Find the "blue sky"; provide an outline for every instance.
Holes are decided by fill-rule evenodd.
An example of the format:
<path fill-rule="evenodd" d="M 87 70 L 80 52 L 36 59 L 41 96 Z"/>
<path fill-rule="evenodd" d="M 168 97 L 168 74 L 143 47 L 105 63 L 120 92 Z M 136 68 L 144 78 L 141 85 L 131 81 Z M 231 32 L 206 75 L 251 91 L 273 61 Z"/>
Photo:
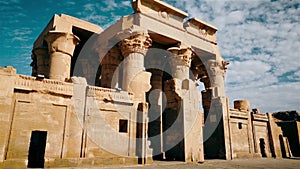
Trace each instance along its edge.
<path fill-rule="evenodd" d="M 286 110 L 300 110 L 300 0 L 229 0 L 165 0 L 163 1 L 189 13 L 190 17 L 196 17 L 214 25 L 219 28 L 217 37 L 221 52 L 226 61 L 230 62 L 226 79 L 226 91 L 231 103 L 236 99 L 245 99 L 250 100 L 252 108 L 259 108 L 264 112 L 272 112 Z M 0 0 L 0 41 L 0 66 L 12 65 L 17 68 L 17 73 L 29 75 L 31 71 L 30 64 L 31 60 L 30 56 L 33 42 L 49 21 L 54 13 L 63 13 L 86 20 L 101 26 L 104 29 L 121 17 L 132 13 L 131 4 L 129 0 L 60 0 L 55 1 L 47 0 L 42 1 L 34 0 Z"/>

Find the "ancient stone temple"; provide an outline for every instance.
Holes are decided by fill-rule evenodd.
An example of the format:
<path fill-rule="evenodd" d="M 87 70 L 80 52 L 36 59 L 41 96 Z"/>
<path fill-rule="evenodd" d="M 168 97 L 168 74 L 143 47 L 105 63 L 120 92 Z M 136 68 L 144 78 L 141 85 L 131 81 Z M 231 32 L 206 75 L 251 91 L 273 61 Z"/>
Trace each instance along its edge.
<path fill-rule="evenodd" d="M 13 67 L 0 68 L 0 168 L 28 168 L 67 167 L 114 164 L 148 164 L 155 160 L 173 160 L 189 162 L 202 162 L 206 159 L 229 159 L 245 157 L 282 157 L 299 156 L 299 114 L 294 114 L 295 118 L 284 119 L 285 115 L 260 114 L 256 108 L 251 114 L 249 101 L 235 101 L 234 109 L 230 109 L 225 92 L 224 80 L 228 63 L 221 57 L 216 40 L 217 28 L 196 18 L 186 19 L 188 14 L 161 1 L 155 0 L 132 0 L 134 14 L 123 17 L 105 30 L 94 24 L 63 14 L 54 16 L 34 43 L 32 54 L 32 76 L 19 75 Z M 288 125 L 293 127 L 293 132 L 286 130 Z M 198 91 L 201 84 L 205 87 L 201 92 Z M 297 133 L 297 140 L 291 135 Z"/>

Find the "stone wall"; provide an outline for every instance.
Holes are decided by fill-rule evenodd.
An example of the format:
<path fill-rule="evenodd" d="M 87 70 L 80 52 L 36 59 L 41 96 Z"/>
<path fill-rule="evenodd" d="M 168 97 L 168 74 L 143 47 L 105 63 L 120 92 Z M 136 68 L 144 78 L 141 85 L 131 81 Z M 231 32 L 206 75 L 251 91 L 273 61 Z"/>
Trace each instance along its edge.
<path fill-rule="evenodd" d="M 253 137 L 251 120 L 250 113 L 249 111 L 241 111 L 237 109 L 230 109 L 230 132 L 231 140 L 232 158 L 238 158 L 253 157 Z"/>
<path fill-rule="evenodd" d="M 278 158 L 285 157 L 291 157 L 293 152 L 297 151 L 297 148 L 292 148 L 296 146 L 290 146 L 290 144 L 294 144 L 297 140 L 294 136 L 291 140 L 287 137 L 292 133 L 297 134 L 296 127 L 292 125 L 297 123 L 291 123 L 287 121 L 280 121 L 272 116 L 276 116 L 276 113 L 272 115 L 271 113 L 264 114 L 260 113 L 259 109 L 254 109 L 250 113 L 250 103 L 246 100 L 238 100 L 234 102 L 234 109 L 229 110 L 230 119 L 229 117 L 230 138 L 230 142 L 232 154 L 232 158 L 242 158 L 265 157 L 274 157 Z M 291 131 L 287 132 L 283 129 L 287 126 L 289 126 L 290 130 Z"/>
<path fill-rule="evenodd" d="M 17 75 L 15 69 L 10 67 L 0 69 L 0 86 L 1 90 L 0 95 L 1 134 L 0 141 L 0 163 L 4 168 L 19 167 L 26 167 L 30 160 L 30 150 L 36 148 L 34 142 L 39 141 L 33 138 L 36 133 L 41 141 L 42 134 L 45 140 L 44 154 L 45 167 L 81 165 L 96 163 L 106 158 L 108 163 L 137 163 L 134 140 L 136 129 L 134 104 L 132 101 L 132 94 L 125 92 L 108 89 L 87 86 L 85 80 L 73 78 L 74 83 L 67 83 L 54 80 L 44 79 L 40 79 L 33 77 Z M 125 125 L 121 132 L 120 125 L 121 120 L 125 121 Z M 35 150 L 40 152 L 40 149 Z"/>

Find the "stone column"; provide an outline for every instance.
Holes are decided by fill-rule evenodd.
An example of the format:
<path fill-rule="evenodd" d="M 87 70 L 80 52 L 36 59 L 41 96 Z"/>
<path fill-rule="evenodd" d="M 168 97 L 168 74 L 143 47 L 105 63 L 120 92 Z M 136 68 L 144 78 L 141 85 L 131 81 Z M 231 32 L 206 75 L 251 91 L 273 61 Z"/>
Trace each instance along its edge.
<path fill-rule="evenodd" d="M 75 48 L 79 41 L 79 38 L 74 35 L 70 33 L 66 32 L 49 31 L 45 38 L 48 44 L 48 48 L 50 57 L 50 66 L 49 77 L 50 79 L 54 79 L 62 81 L 67 81 L 70 77 L 71 63 L 71 59 L 73 55 Z"/>
<path fill-rule="evenodd" d="M 123 72 L 122 89 L 134 93 L 136 98 L 141 100 L 141 102 L 145 102 L 145 92 L 151 88 L 150 81 L 151 73 L 145 71 L 144 62 L 144 58 L 148 49 L 152 45 L 152 41 L 147 31 L 139 30 L 131 30 L 130 34 L 125 33 L 127 37 L 123 39 L 119 44 L 121 51 L 124 58 L 123 65 Z"/>
<path fill-rule="evenodd" d="M 150 102 L 150 108 L 148 113 L 149 121 L 149 128 L 148 132 L 149 138 L 151 141 L 151 146 L 153 149 L 154 158 L 160 159 L 164 158 L 162 157 L 163 149 L 163 136 L 162 115 L 163 112 L 162 107 L 162 96 L 162 80 L 163 72 L 160 70 L 154 69 L 150 69 L 151 74 L 152 72 L 151 81 L 151 85 L 152 87 L 148 97 L 149 97 L 148 101 Z M 156 63 L 157 65 L 158 67 L 159 63 Z"/>
<path fill-rule="evenodd" d="M 208 151 L 209 149 L 213 150 L 207 153 L 206 154 L 208 158 L 220 158 L 231 159 L 231 153 L 229 131 L 229 124 L 228 107 L 227 98 L 225 94 L 225 88 L 224 79 L 226 72 L 226 66 L 228 63 L 217 57 L 213 59 L 204 60 L 204 64 L 206 68 L 208 75 L 209 80 L 209 84 L 206 83 L 206 91 L 202 92 L 203 96 L 210 97 L 211 99 L 209 109 L 205 109 L 205 116 L 206 118 L 204 130 L 205 147 Z M 211 144 L 215 141 L 218 144 Z M 203 81 L 208 81 L 208 79 L 203 79 Z M 204 108 L 209 107 L 206 104 Z M 208 100 L 205 101 L 209 104 Z"/>
<path fill-rule="evenodd" d="M 182 93 L 182 89 L 184 88 L 188 89 L 189 83 L 189 69 L 191 65 L 191 61 L 193 53 L 191 49 L 183 45 L 179 45 L 179 47 L 172 47 L 167 50 L 173 54 L 169 59 L 169 61 L 171 68 L 171 72 L 173 79 L 165 82 L 165 93 L 167 97 L 167 108 L 169 108 L 175 110 L 179 110 L 181 105 L 180 105 L 183 98 Z M 187 83 L 182 82 L 184 81 L 185 79 Z"/>
<path fill-rule="evenodd" d="M 131 119 L 137 119 L 137 121 L 130 123 L 130 151 L 129 155 L 133 156 L 134 153 L 140 158 L 144 158 L 146 153 L 147 154 L 152 152 L 149 148 L 149 144 L 145 145 L 145 142 L 139 142 L 139 140 L 145 140 L 147 131 L 142 129 L 141 133 L 136 133 L 140 125 L 149 125 L 144 122 L 149 121 L 142 118 L 142 113 L 148 111 L 143 108 L 143 112 L 139 109 L 139 105 L 146 105 L 146 93 L 150 90 L 151 86 L 150 83 L 151 73 L 145 71 L 144 62 L 144 58 L 146 54 L 149 47 L 151 46 L 152 42 L 148 33 L 144 30 L 136 26 L 134 26 L 117 34 L 117 38 L 121 40 L 118 44 L 121 50 L 122 55 L 124 58 L 123 63 L 122 85 L 122 89 L 127 91 L 133 93 L 133 98 L 134 106 L 136 107 L 137 113 L 132 113 Z M 136 140 L 136 136 L 142 136 L 142 139 Z M 136 150 L 137 152 L 132 152 L 132 150 Z M 139 152 L 146 152 L 140 154 Z M 138 119 L 143 119 L 142 121 Z M 142 144 L 142 146 L 138 145 Z"/>
<path fill-rule="evenodd" d="M 199 111 L 200 98 L 199 94 L 196 88 L 196 82 L 190 79 L 190 70 L 193 53 L 192 49 L 188 47 L 181 44 L 179 47 L 174 47 L 167 49 L 173 54 L 170 58 L 170 63 L 172 75 L 173 79 L 166 82 L 165 85 L 165 93 L 167 97 L 167 108 L 164 114 L 169 118 L 166 118 L 166 126 L 171 125 L 170 129 L 165 131 L 164 148 L 170 148 L 171 144 L 179 143 L 172 148 L 167 151 L 166 154 L 167 159 L 170 158 L 174 158 L 178 160 L 183 160 L 187 162 L 200 162 L 204 160 L 203 156 L 202 131 L 202 123 L 201 125 L 202 118 L 200 110 Z M 176 118 L 172 120 L 172 116 Z"/>
<path fill-rule="evenodd" d="M 39 48 L 34 48 L 32 52 L 33 52 L 33 53 L 36 58 L 37 62 L 37 75 L 43 75 L 47 78 L 49 78 L 49 55 L 48 48 L 42 47 L 37 47 Z"/>
<path fill-rule="evenodd" d="M 112 88 L 118 88 L 119 72 L 118 67 L 121 62 L 121 56 L 120 49 L 116 48 L 118 47 L 113 47 L 105 56 L 101 62 L 102 67 L 101 68 L 101 76 L 100 83 L 101 87 Z"/>

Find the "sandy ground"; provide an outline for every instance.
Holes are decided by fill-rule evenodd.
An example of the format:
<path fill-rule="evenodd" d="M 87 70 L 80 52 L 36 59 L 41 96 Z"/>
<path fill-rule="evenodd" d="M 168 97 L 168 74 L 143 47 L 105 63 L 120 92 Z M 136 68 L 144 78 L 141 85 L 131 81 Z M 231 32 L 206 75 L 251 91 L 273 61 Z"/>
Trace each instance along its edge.
<path fill-rule="evenodd" d="M 176 162 L 158 161 L 154 161 L 154 163 L 150 165 L 116 165 L 112 166 L 94 167 L 90 166 L 92 167 L 81 168 L 84 169 L 110 169 L 110 168 L 114 169 L 118 168 L 127 169 L 158 169 L 156 168 L 163 169 L 275 169 L 300 169 L 300 158 L 296 158 L 294 159 L 242 159 L 226 161 L 224 160 L 206 160 L 205 163 L 201 164 L 189 164 L 181 162 Z M 78 168 L 73 168 L 76 169 L 80 169 Z"/>

